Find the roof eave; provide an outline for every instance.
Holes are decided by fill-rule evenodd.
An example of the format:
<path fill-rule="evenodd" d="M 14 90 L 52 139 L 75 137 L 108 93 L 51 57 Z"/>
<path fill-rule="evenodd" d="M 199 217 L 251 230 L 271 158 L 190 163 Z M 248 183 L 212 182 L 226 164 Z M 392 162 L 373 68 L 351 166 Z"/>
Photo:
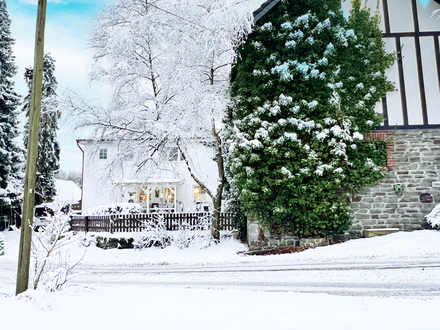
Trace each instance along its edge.
<path fill-rule="evenodd" d="M 254 22 L 256 22 L 269 12 L 274 6 L 278 4 L 281 0 L 269 0 L 261 5 L 260 8 L 255 11 L 254 12 Z"/>

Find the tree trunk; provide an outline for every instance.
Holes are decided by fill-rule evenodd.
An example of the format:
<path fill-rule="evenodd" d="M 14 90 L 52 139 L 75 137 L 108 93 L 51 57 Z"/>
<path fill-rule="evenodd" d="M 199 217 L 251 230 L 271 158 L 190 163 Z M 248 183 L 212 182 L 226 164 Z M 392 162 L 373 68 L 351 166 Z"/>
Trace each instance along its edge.
<path fill-rule="evenodd" d="M 219 183 L 215 195 L 193 172 L 190 164 L 188 159 L 189 159 L 182 147 L 179 144 L 179 140 L 177 141 L 177 145 L 184 158 L 188 170 L 191 176 L 201 189 L 205 190 L 211 198 L 213 202 L 213 220 L 211 230 L 212 235 L 215 240 L 220 240 L 220 218 L 222 195 L 223 191 L 224 175 L 225 175 L 224 168 L 224 164 L 223 160 L 221 139 L 219 134 L 216 129 L 213 121 L 212 126 L 212 132 L 214 139 L 214 143 L 215 147 L 216 155 L 214 159 L 217 164 L 219 179 Z"/>
<path fill-rule="evenodd" d="M 213 204 L 214 208 L 213 213 L 214 220 L 213 221 L 211 230 L 213 238 L 220 241 L 220 217 L 222 197 L 224 180 L 225 173 L 224 170 L 224 164 L 222 150 L 222 142 L 219 133 L 216 129 L 214 121 L 213 120 L 212 127 L 212 132 L 214 139 L 216 155 L 215 160 L 217 164 L 219 180 L 220 180 L 217 190 L 215 198 L 213 198 Z"/>
<path fill-rule="evenodd" d="M 212 236 L 215 240 L 220 240 L 220 222 L 221 202 L 221 198 L 217 198 L 218 196 L 213 200 L 214 211 L 213 209 L 213 220 L 211 228 L 211 232 Z"/>

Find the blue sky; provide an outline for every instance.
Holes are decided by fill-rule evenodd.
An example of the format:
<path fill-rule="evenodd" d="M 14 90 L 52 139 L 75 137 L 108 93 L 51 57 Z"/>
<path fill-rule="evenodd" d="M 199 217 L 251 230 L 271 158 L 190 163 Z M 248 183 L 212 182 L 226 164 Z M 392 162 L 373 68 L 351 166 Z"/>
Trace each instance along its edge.
<path fill-rule="evenodd" d="M 45 45 L 45 53 L 50 52 L 56 61 L 56 74 L 59 84 L 59 88 L 69 88 L 77 92 L 91 96 L 103 94 L 102 91 L 90 91 L 87 84 L 87 68 L 90 57 L 90 52 L 86 46 L 86 41 L 89 34 L 89 28 L 91 19 L 98 14 L 103 7 L 115 4 L 117 0 L 79 0 L 75 1 L 65 0 L 48 0 Z M 28 92 L 23 77 L 24 68 L 33 66 L 33 53 L 38 0 L 6 0 L 10 17 L 12 21 L 11 25 L 12 35 L 16 40 L 16 44 L 13 49 L 19 69 L 16 79 L 16 91 L 24 96 Z M 74 124 L 61 122 L 58 135 L 61 146 L 61 169 L 81 171 L 81 153 L 76 144 L 76 138 L 82 138 L 85 134 L 78 131 L 73 131 Z M 417 0 L 424 6 L 433 0 Z"/>
<path fill-rule="evenodd" d="M 418 0 L 420 4 L 421 2 L 422 6 L 426 7 L 429 3 L 430 2 L 433 0 Z"/>
<path fill-rule="evenodd" d="M 104 5 L 113 5 L 117 0 L 79 0 L 75 1 L 63 0 L 48 0 L 45 36 L 45 53 L 50 52 L 56 61 L 56 70 L 55 74 L 59 83 L 59 88 L 69 88 L 79 93 L 90 95 L 97 95 L 96 91 L 91 92 L 87 83 L 87 68 L 90 57 L 90 52 L 87 48 L 86 41 L 89 35 L 89 28 L 91 19 L 100 12 Z M 35 30 L 38 0 L 6 0 L 11 21 L 12 37 L 17 41 L 13 48 L 19 70 L 15 78 L 17 92 L 23 96 L 28 92 L 23 78 L 24 68 L 33 66 Z M 61 146 L 61 169 L 81 171 L 81 153 L 76 144 L 76 138 L 81 138 L 83 133 L 74 132 L 72 123 L 61 122 L 58 135 Z"/>
<path fill-rule="evenodd" d="M 70 86 L 82 86 L 82 79 L 78 79 L 85 71 L 89 56 L 87 51 L 85 42 L 89 33 L 89 24 L 92 17 L 98 13 L 104 4 L 112 4 L 113 0 L 93 0 L 87 1 L 49 0 L 47 10 L 45 53 L 50 52 L 57 62 L 57 76 L 61 84 L 66 83 Z M 9 14 L 12 21 L 11 28 L 13 37 L 17 40 L 14 49 L 14 53 L 20 71 L 17 83 L 17 88 L 20 93 L 26 93 L 26 88 L 22 75 L 24 67 L 31 67 L 33 63 L 33 51 L 38 0 L 7 0 Z M 69 71 L 68 77 L 63 75 Z"/>

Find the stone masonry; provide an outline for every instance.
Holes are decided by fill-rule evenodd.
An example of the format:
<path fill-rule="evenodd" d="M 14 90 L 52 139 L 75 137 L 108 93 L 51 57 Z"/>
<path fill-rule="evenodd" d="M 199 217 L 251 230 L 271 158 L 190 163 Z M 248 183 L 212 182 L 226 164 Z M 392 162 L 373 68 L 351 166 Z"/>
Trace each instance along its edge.
<path fill-rule="evenodd" d="M 271 250 L 280 247 L 285 247 L 289 246 L 311 248 L 328 245 L 328 238 L 300 238 L 291 234 L 287 233 L 275 235 L 261 228 L 257 220 L 248 219 L 247 226 L 247 239 L 249 248 L 254 251 L 259 250 Z"/>
<path fill-rule="evenodd" d="M 389 130 L 373 131 L 365 136 L 366 140 L 383 139 L 387 140 L 387 162 L 386 175 L 379 184 L 361 189 L 358 194 L 353 197 L 351 205 L 353 220 L 352 225 L 345 234 L 346 238 L 364 237 L 372 229 L 401 230 L 408 231 L 429 228 L 424 216 L 429 213 L 440 200 L 440 187 L 434 187 L 432 182 L 440 182 L 440 129 L 409 129 L 407 130 Z M 298 246 L 313 247 L 328 244 L 327 239 L 301 239 L 287 234 L 276 237 L 259 226 L 257 221 L 249 220 L 248 225 L 248 243 L 251 250 L 264 250 L 282 246 Z M 403 195 L 398 197 L 394 189 L 394 184 L 404 184 Z"/>
<path fill-rule="evenodd" d="M 357 195 L 353 197 L 351 207 L 353 214 L 353 224 L 346 234 L 351 237 L 364 236 L 364 230 L 379 228 L 396 228 L 407 231 L 419 229 L 428 228 L 424 215 L 429 213 L 440 200 L 440 187 L 434 187 L 432 182 L 440 182 L 440 129 L 410 129 L 406 130 L 384 131 L 373 131 L 366 136 L 367 139 L 386 138 L 392 137 L 387 145 L 387 174 L 379 184 L 361 189 Z M 403 195 L 398 197 L 394 189 L 394 184 L 404 184 Z"/>

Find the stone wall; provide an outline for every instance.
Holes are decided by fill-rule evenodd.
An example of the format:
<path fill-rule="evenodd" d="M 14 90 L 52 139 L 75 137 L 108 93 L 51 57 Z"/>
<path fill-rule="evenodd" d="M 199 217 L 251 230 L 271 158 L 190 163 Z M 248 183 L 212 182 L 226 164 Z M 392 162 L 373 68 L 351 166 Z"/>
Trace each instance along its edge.
<path fill-rule="evenodd" d="M 387 163 L 386 174 L 379 184 L 361 189 L 359 193 L 352 198 L 351 207 L 353 214 L 353 224 L 345 234 L 346 238 L 365 237 L 373 229 L 387 229 L 383 232 L 389 232 L 392 228 L 406 231 L 429 228 L 424 218 L 440 200 L 440 187 L 434 187 L 432 182 L 440 182 L 440 129 L 410 129 L 406 130 L 388 130 L 374 131 L 366 135 L 366 140 L 387 139 Z M 263 250 L 286 246 L 295 246 L 314 247 L 328 244 L 328 239 L 303 239 L 287 234 L 277 236 L 263 230 L 256 221 L 248 221 L 248 245 L 251 250 Z M 402 196 L 397 196 L 393 186 L 397 184 L 404 184 L 404 190 Z"/>
<path fill-rule="evenodd" d="M 289 246 L 298 247 L 313 248 L 319 246 L 323 246 L 328 244 L 328 238 L 299 238 L 296 236 L 288 234 L 276 235 L 264 230 L 259 226 L 258 221 L 248 220 L 247 225 L 247 236 L 249 249 L 253 251 L 260 250 L 271 250 L 280 247 L 285 247 Z"/>
<path fill-rule="evenodd" d="M 374 186 L 364 188 L 352 199 L 351 208 L 353 212 L 353 223 L 346 235 L 351 236 L 364 236 L 364 229 L 381 228 L 398 228 L 402 230 L 411 230 L 427 228 L 424 216 L 429 213 L 440 200 L 440 187 L 433 187 L 433 182 L 440 182 L 440 129 L 410 129 L 406 130 L 384 131 L 373 131 L 366 137 L 370 139 L 392 137 L 391 142 L 387 143 L 387 175 L 380 183 Z M 394 188 L 394 184 L 404 184 L 403 196 L 397 196 Z"/>

